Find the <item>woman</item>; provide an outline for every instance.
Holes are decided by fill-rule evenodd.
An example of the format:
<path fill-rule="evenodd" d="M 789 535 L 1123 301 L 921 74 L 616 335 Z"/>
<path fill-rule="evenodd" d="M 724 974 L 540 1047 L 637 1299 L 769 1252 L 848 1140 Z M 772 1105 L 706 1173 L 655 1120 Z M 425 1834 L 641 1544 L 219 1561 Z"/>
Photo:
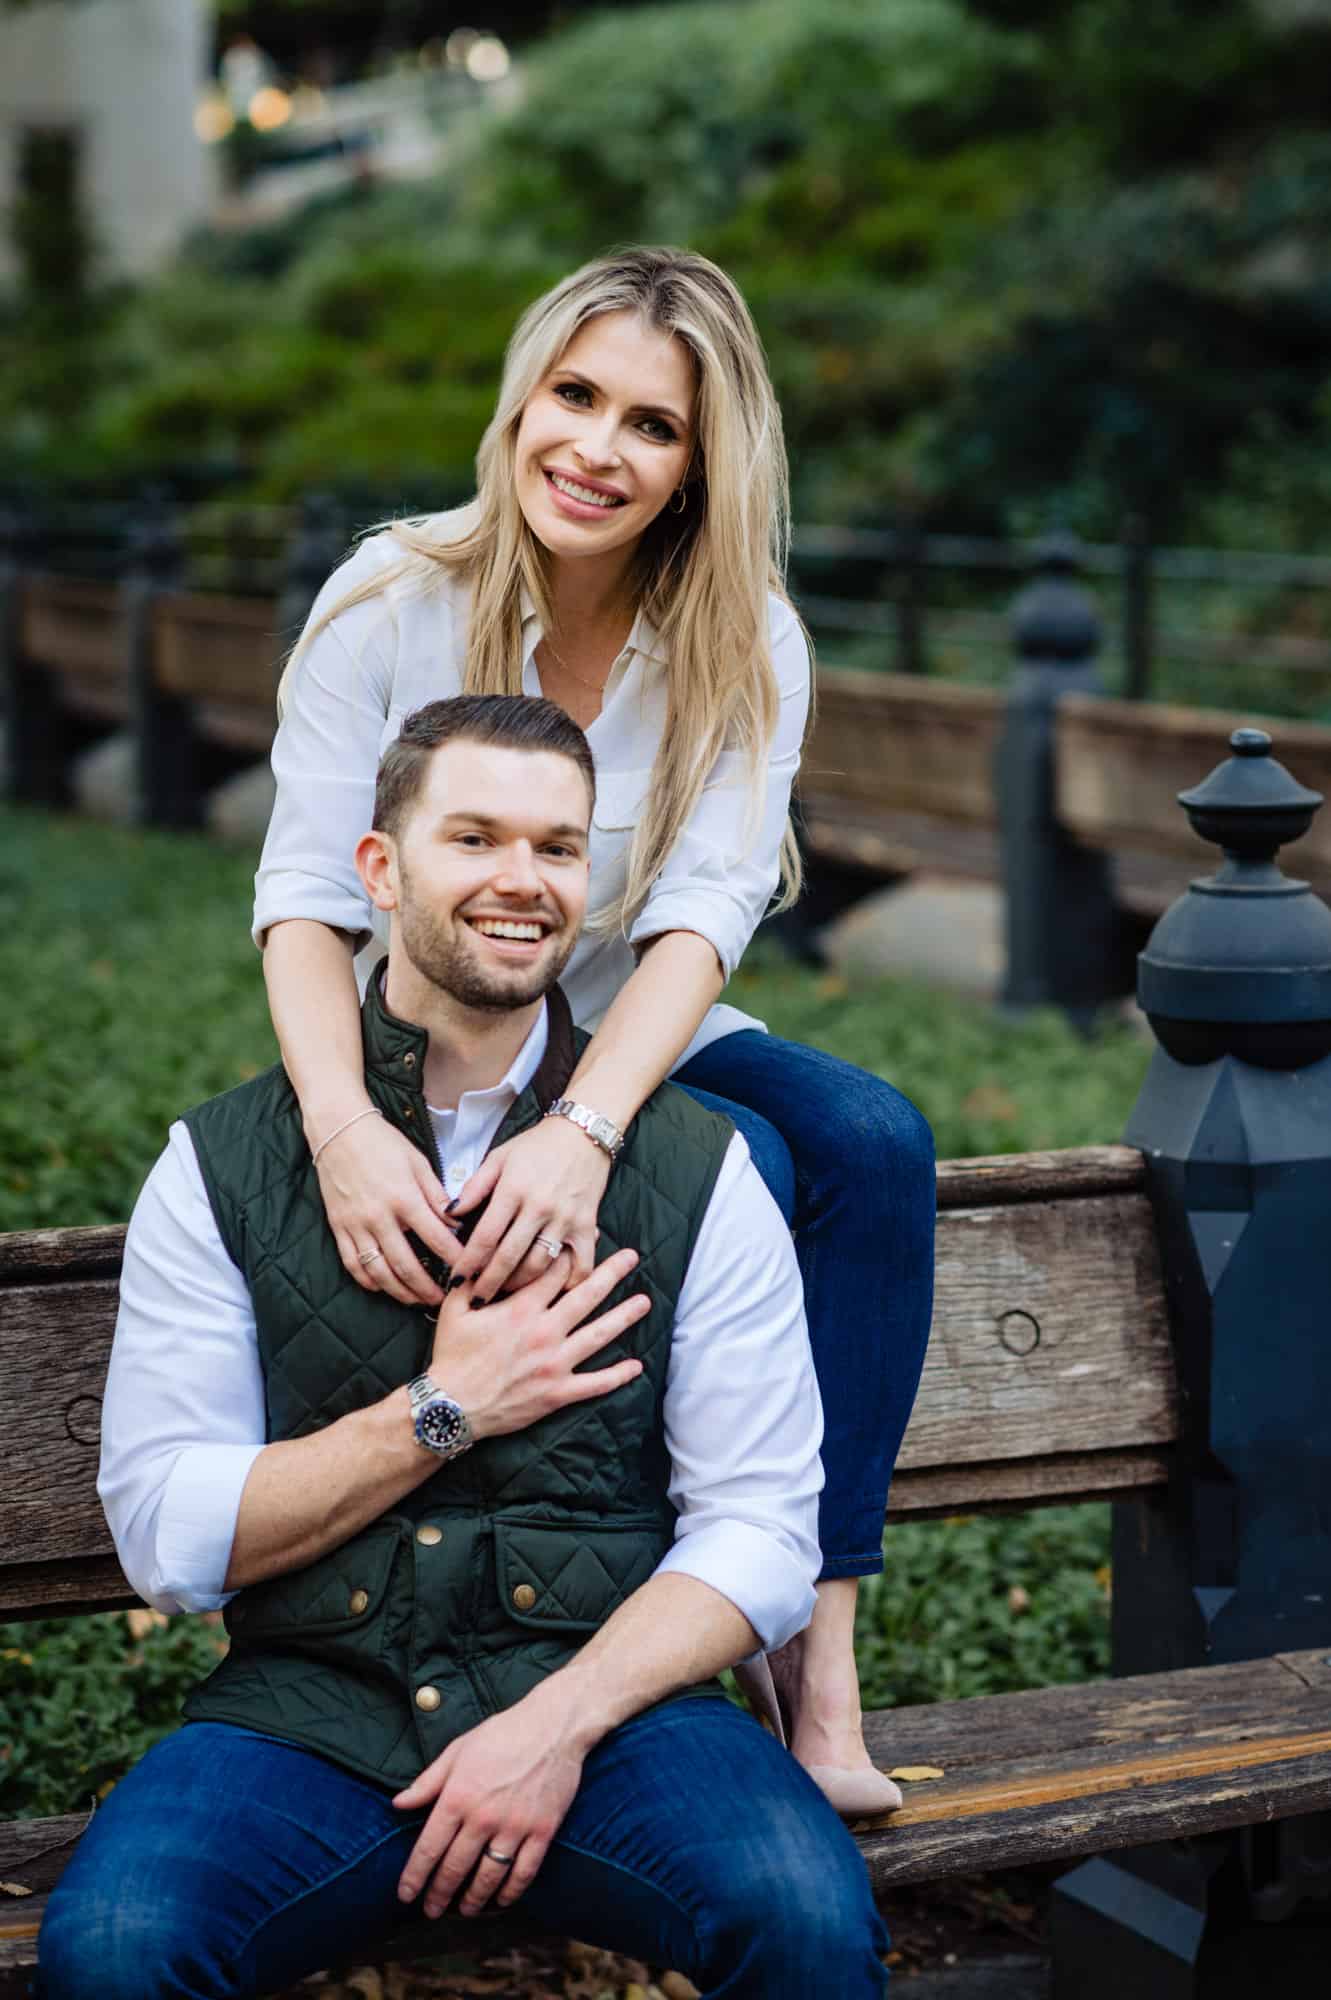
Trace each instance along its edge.
<path fill-rule="evenodd" d="M 931 1306 L 933 1186 L 931 1135 L 917 1112 L 888 1085 L 826 1055 L 781 1041 L 717 999 L 777 888 L 791 900 L 800 874 L 787 812 L 809 706 L 809 648 L 780 585 L 788 507 L 780 419 L 748 308 L 724 273 L 697 255 L 650 248 L 611 255 L 573 274 L 525 313 L 510 344 L 496 413 L 479 448 L 477 499 L 456 513 L 395 525 L 363 543 L 323 590 L 289 668 L 273 761 L 279 790 L 258 879 L 255 918 L 273 1016 L 345 1267 L 360 1284 L 412 1303 L 441 1297 L 407 1241 L 407 1231 L 486 1295 L 543 1270 L 551 1243 L 569 1245 L 578 1275 L 590 1267 L 614 1138 L 666 1075 L 734 1119 L 796 1231 L 813 1350 L 825 1407 L 824 1577 L 811 1627 L 773 1660 L 793 1751 L 846 1813 L 889 1810 L 900 1796 L 865 1753 L 852 1644 L 857 1577 L 880 1569 L 883 1500 L 922 1364 Z M 364 1088 L 353 951 L 365 973 L 382 948 L 350 857 L 370 818 L 377 757 L 412 707 L 461 690 L 545 694 L 587 729 L 598 765 L 589 926 L 563 979 L 577 1022 L 594 1032 L 566 1095 L 611 1124 L 596 1136 L 552 1116 L 442 1188 L 421 1154 L 373 1114 Z M 444 1220 L 485 1204 L 486 1212 L 462 1250 Z"/>

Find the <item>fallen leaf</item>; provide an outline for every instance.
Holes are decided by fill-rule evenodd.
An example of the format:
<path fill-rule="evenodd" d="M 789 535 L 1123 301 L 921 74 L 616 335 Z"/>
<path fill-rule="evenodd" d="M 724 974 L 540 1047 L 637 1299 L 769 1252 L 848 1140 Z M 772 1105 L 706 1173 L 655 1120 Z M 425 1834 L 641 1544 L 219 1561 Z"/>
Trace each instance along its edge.
<path fill-rule="evenodd" d="M 1029 1592 L 1022 1586 L 1015 1583 L 1008 1591 L 1008 1607 L 1014 1613 L 1022 1613 L 1029 1609 L 1031 1601 Z"/>
<path fill-rule="evenodd" d="M 140 1640 L 146 1637 L 155 1629 L 165 1629 L 169 1621 L 164 1613 L 144 1607 L 137 1607 L 126 1611 L 125 1616 L 129 1631 L 135 1640 Z"/>
<path fill-rule="evenodd" d="M 1011 1123 L 1020 1116 L 1020 1106 L 1005 1089 L 991 1080 L 976 1085 L 963 1101 L 961 1109 L 967 1116 L 1002 1123 Z"/>
<path fill-rule="evenodd" d="M 15 1897 L 28 1897 L 34 1892 L 24 1885 L 7 1881 L 0 1881 L 0 1893 Z"/>
<path fill-rule="evenodd" d="M 895 1767 L 886 1774 L 893 1779 L 909 1782 L 919 1782 L 940 1779 L 946 1774 L 939 1767 L 917 1766 Z"/>

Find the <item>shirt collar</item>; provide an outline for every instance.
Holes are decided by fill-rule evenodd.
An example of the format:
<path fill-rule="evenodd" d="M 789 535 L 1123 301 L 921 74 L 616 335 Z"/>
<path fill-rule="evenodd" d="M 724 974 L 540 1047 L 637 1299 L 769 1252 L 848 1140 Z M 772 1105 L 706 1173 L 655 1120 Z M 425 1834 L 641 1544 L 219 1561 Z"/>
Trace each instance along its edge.
<path fill-rule="evenodd" d="M 486 1088 L 464 1092 L 459 1100 L 459 1108 L 465 1100 L 504 1100 L 505 1107 L 518 1098 L 532 1080 L 545 1054 L 549 1037 L 549 1005 L 543 1002 L 537 1019 L 505 1076 L 496 1084 Z M 441 1109 L 431 1105 L 432 1113 Z"/>
<path fill-rule="evenodd" d="M 669 657 L 658 630 L 640 606 L 624 648 L 626 655 L 636 655 L 665 664 Z M 525 583 L 520 590 L 520 609 L 524 667 L 531 658 L 544 633 L 537 607 Z"/>

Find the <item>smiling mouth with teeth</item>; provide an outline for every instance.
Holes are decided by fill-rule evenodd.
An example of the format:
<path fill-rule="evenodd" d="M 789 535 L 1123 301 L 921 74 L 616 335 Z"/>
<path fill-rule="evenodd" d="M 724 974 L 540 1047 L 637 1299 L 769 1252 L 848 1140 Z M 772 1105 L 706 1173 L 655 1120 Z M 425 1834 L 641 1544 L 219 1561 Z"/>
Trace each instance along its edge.
<path fill-rule="evenodd" d="M 488 936 L 515 941 L 527 941 L 540 942 L 546 933 L 540 924 L 515 920 L 481 918 L 470 920 L 471 927 Z"/>
<path fill-rule="evenodd" d="M 555 488 L 566 496 L 583 503 L 600 507 L 606 510 L 612 510 L 626 504 L 624 498 L 586 487 L 562 475 L 546 469 L 544 475 Z"/>

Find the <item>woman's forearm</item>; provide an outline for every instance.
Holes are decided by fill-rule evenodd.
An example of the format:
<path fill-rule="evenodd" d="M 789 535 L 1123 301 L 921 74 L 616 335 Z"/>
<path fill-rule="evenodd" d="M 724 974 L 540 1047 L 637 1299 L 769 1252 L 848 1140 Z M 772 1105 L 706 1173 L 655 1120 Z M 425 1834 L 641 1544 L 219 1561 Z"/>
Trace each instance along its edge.
<path fill-rule="evenodd" d="M 716 951 L 709 941 L 693 931 L 669 931 L 649 942 L 638 965 L 614 999 L 570 1079 L 566 1094 L 625 1127 L 673 1067 L 722 991 L 724 979 Z"/>
<path fill-rule="evenodd" d="M 285 1068 L 300 1101 L 307 1140 L 313 1149 L 370 1102 L 365 1085 L 359 1003 L 353 966 L 354 947 L 349 936 L 321 922 L 299 919 L 274 924 L 267 933 L 263 961 L 270 1011 Z"/>

